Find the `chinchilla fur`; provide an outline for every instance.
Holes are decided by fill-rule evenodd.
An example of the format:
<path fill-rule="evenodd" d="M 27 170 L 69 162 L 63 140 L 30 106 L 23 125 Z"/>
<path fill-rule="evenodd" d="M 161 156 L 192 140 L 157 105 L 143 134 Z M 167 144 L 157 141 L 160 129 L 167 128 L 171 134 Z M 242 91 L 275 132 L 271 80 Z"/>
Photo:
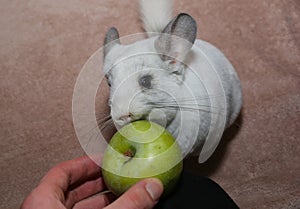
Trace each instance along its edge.
<path fill-rule="evenodd" d="M 163 1 L 157 0 L 141 0 L 140 4 L 142 21 L 149 38 L 126 45 L 121 44 L 117 28 L 112 28 L 107 32 L 104 43 L 104 71 L 110 86 L 110 93 L 109 104 L 111 108 L 111 116 L 116 125 L 122 126 L 136 120 L 145 119 L 153 121 L 165 126 L 177 139 L 184 155 L 193 153 L 199 156 L 199 163 L 206 161 L 214 151 L 224 130 L 234 122 L 240 111 L 242 104 L 242 93 L 239 79 L 232 65 L 220 50 L 207 42 L 197 39 L 197 23 L 189 14 L 181 13 L 172 19 L 172 0 Z"/>

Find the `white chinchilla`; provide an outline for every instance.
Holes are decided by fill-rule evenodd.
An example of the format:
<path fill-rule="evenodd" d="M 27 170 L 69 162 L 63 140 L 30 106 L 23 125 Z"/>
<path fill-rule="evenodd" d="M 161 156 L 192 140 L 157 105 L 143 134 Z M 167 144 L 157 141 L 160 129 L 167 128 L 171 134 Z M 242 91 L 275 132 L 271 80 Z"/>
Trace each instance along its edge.
<path fill-rule="evenodd" d="M 184 155 L 191 154 L 199 155 L 199 163 L 205 162 L 214 152 L 225 129 L 232 124 L 239 114 L 242 104 L 242 96 L 239 78 L 231 64 L 219 49 L 204 41 L 196 39 L 197 27 L 195 20 L 189 15 L 182 13 L 171 19 L 172 7 L 172 0 L 140 0 L 141 12 L 141 18 L 149 38 L 127 45 L 121 45 L 117 29 L 112 28 L 107 32 L 104 43 L 104 71 L 110 86 L 109 106 L 111 107 L 111 116 L 117 126 L 122 126 L 135 120 L 146 119 L 156 122 L 164 126 L 176 137 Z"/>

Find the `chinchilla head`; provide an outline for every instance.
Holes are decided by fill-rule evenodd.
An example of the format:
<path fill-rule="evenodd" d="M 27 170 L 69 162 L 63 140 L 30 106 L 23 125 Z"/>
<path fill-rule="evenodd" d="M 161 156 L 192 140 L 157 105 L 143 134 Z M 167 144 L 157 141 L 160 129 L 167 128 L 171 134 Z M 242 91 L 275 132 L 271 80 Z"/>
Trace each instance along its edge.
<path fill-rule="evenodd" d="M 187 14 L 180 14 L 172 20 L 159 35 L 128 45 L 123 45 L 120 43 L 119 36 L 117 29 L 112 28 L 107 32 L 104 43 L 104 70 L 110 89 L 110 93 L 109 104 L 111 108 L 111 114 L 112 118 L 117 125 L 122 126 L 130 122 L 141 119 L 147 119 L 158 123 L 162 125 L 166 125 L 171 122 L 174 118 L 178 109 L 174 107 L 177 94 L 182 94 L 181 88 L 183 84 L 186 67 L 184 63 L 184 59 L 190 51 L 196 37 L 196 23 L 192 17 Z"/>

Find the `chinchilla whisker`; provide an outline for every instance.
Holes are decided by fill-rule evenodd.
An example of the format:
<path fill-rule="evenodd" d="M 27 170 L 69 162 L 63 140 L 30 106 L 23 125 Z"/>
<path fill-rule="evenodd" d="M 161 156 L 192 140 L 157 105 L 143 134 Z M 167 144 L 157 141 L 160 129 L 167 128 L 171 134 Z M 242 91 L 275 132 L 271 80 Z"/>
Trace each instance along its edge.
<path fill-rule="evenodd" d="M 110 114 L 109 116 L 107 116 L 103 118 L 97 120 L 97 123 L 99 127 L 103 124 L 110 120 L 111 118 Z"/>
<path fill-rule="evenodd" d="M 108 121 L 110 120 L 108 119 L 100 119 L 102 120 L 98 120 L 97 123 L 99 128 L 101 129 L 101 127 L 105 125 L 107 122 Z"/>
<path fill-rule="evenodd" d="M 100 136 L 100 132 L 92 132 L 92 133 L 89 137 L 88 142 L 85 144 L 84 149 L 85 150 L 87 150 L 89 145 L 92 144 L 93 146 L 93 140 L 98 141 Z"/>
<path fill-rule="evenodd" d="M 105 121 L 107 122 L 103 123 L 101 127 L 99 127 L 101 131 L 102 131 L 113 124 L 113 121 L 112 120 L 108 120 L 110 121 Z"/>
<path fill-rule="evenodd" d="M 90 114 L 79 114 L 75 113 L 83 119 L 84 120 L 86 120 L 87 121 L 83 124 L 85 125 L 81 125 L 80 130 L 85 130 L 90 129 L 86 132 L 89 132 L 98 127 L 99 127 L 99 125 L 111 118 L 111 115 L 105 115 L 104 117 L 100 118 L 94 115 Z M 98 123 L 98 126 L 93 124 L 95 124 L 95 121 L 97 125 Z M 82 118 L 83 116 L 86 118 Z"/>
<path fill-rule="evenodd" d="M 88 123 L 86 123 L 83 127 L 82 125 L 81 129 L 84 130 L 86 136 L 87 135 L 92 132 L 94 132 L 94 130 L 99 128 L 101 131 L 101 127 L 105 125 L 106 126 L 107 126 L 106 124 L 110 119 L 111 121 L 111 117 L 110 115 L 100 119 L 96 119 L 96 124 L 92 121 Z"/>
<path fill-rule="evenodd" d="M 155 104 L 159 105 L 163 106 L 163 105 L 167 106 L 171 106 L 186 107 L 194 107 L 197 108 L 195 107 L 203 108 L 201 107 L 208 108 L 217 109 L 217 107 L 214 107 L 210 105 L 201 104 L 189 103 L 177 103 L 173 102 L 175 103 L 169 102 L 158 102 Z"/>
<path fill-rule="evenodd" d="M 93 127 L 92 127 L 85 131 L 87 132 L 85 134 L 87 138 L 88 136 L 88 140 L 85 146 L 85 150 L 91 144 L 92 144 L 93 140 L 99 140 L 100 134 L 101 136 L 101 131 L 103 130 L 107 127 L 113 124 L 113 121 L 110 115 L 108 115 L 100 119 L 97 119 L 97 125 L 93 125 Z M 94 130 L 99 129 L 100 131 L 96 131 Z"/>
<path fill-rule="evenodd" d="M 114 123 L 113 122 L 112 118 L 108 118 L 108 119 L 104 121 L 100 124 L 99 123 L 99 127 L 101 131 L 110 126 Z"/>
<path fill-rule="evenodd" d="M 93 125 L 93 127 L 91 127 L 88 131 L 87 129 L 87 133 L 91 133 L 95 132 L 95 130 L 99 128 L 99 125 Z"/>
<path fill-rule="evenodd" d="M 110 113 L 105 113 L 98 111 L 99 112 L 95 112 L 96 118 L 103 118 L 111 116 L 110 115 Z"/>
<path fill-rule="evenodd" d="M 207 100 L 212 98 L 219 97 L 219 95 L 206 95 L 208 96 L 198 97 L 193 97 L 189 98 L 187 97 L 177 98 L 174 100 L 181 102 L 187 101 L 185 102 L 192 101 L 200 101 Z"/>
<path fill-rule="evenodd" d="M 169 109 L 181 110 L 186 111 L 198 111 L 203 112 L 216 114 L 220 114 L 219 112 L 215 112 L 210 110 L 203 109 L 195 107 L 189 107 L 183 106 L 173 105 L 175 106 L 169 105 L 165 105 L 161 106 L 154 106 L 154 108 Z"/>
<path fill-rule="evenodd" d="M 93 139 L 97 139 L 96 140 L 100 137 L 97 136 L 101 133 L 98 131 L 94 131 L 97 130 L 99 127 L 97 125 L 93 125 L 91 126 L 91 124 L 87 124 L 85 128 L 84 129 L 83 135 L 88 139 L 87 144 L 86 142 L 85 148 L 87 148 L 89 144 L 90 144 Z M 87 127 L 90 126 L 92 127 L 89 128 Z"/>
<path fill-rule="evenodd" d="M 185 107 L 181 107 L 178 109 L 185 111 L 198 111 L 208 113 L 217 114 L 221 114 L 219 112 L 208 110 L 196 108 Z"/>
<path fill-rule="evenodd" d="M 241 124 L 240 124 L 236 122 L 235 122 L 231 125 L 233 125 L 238 128 L 241 128 Z"/>
<path fill-rule="evenodd" d="M 103 127 L 102 127 L 101 131 L 102 131 L 107 128 L 109 127 L 112 128 L 114 127 L 114 125 L 113 121 L 111 121 L 108 123 Z"/>
<path fill-rule="evenodd" d="M 207 95 L 209 96 L 199 97 L 189 98 L 185 97 L 173 99 L 170 101 L 159 101 L 155 103 L 160 104 L 162 104 L 160 105 L 167 104 L 176 105 L 180 104 L 187 105 L 194 105 L 205 106 L 199 103 L 202 101 L 207 101 L 212 98 L 217 97 L 219 97 L 219 95 Z"/>
<path fill-rule="evenodd" d="M 111 118 L 111 115 L 107 115 L 101 118 L 98 118 L 97 122 L 98 121 L 104 121 Z"/>
<path fill-rule="evenodd" d="M 85 117 L 91 117 L 96 116 L 96 118 L 100 118 L 101 116 L 101 119 L 104 115 L 104 117 L 108 117 L 111 115 L 109 114 L 105 114 L 101 112 L 94 112 L 96 113 L 90 112 L 85 112 L 87 113 L 81 112 L 74 112 L 72 113 L 76 116 Z"/>
<path fill-rule="evenodd" d="M 79 131 L 83 133 L 84 135 L 88 135 L 89 133 L 93 131 L 97 128 L 98 128 L 98 127 L 97 123 L 96 125 L 94 121 L 89 121 L 91 122 L 87 122 L 83 125 L 79 127 L 78 126 Z"/>

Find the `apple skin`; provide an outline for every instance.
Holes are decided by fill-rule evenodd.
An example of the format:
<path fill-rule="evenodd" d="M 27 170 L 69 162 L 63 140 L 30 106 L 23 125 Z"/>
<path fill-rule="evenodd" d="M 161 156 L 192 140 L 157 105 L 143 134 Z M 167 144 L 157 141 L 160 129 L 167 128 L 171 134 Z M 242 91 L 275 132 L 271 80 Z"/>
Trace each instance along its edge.
<path fill-rule="evenodd" d="M 112 138 L 104 154 L 102 164 L 102 175 L 105 183 L 109 190 L 118 196 L 122 194 L 126 191 L 133 185 L 142 179 L 152 177 L 160 179 L 164 186 L 164 196 L 168 195 L 175 187 L 182 171 L 183 166 L 181 150 L 176 141 L 170 133 L 158 124 L 143 120 L 145 121 L 136 121 L 125 126 L 118 131 Z"/>

